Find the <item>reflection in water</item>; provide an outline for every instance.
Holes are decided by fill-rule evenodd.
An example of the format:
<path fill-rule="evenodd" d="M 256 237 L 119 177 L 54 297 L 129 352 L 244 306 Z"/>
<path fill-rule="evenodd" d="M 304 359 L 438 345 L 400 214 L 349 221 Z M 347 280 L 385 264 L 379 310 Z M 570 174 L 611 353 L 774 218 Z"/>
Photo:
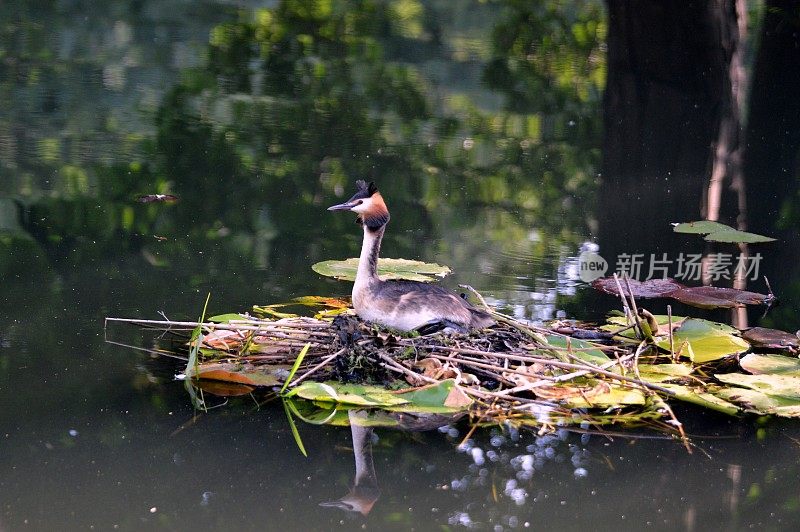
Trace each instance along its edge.
<path fill-rule="evenodd" d="M 380 495 L 372 455 L 372 440 L 374 435 L 373 428 L 363 425 L 367 418 L 367 412 L 362 410 L 348 410 L 352 438 L 353 450 L 355 461 L 355 474 L 353 484 L 349 492 L 338 500 L 320 503 L 320 506 L 338 508 L 348 512 L 357 512 L 367 516 Z"/>

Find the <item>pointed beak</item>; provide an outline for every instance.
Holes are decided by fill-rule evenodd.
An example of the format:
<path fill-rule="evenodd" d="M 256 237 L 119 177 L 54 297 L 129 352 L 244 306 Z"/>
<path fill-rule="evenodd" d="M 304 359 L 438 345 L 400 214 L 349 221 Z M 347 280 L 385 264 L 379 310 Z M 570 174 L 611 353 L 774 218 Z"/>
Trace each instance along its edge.
<path fill-rule="evenodd" d="M 351 210 L 355 205 L 355 203 L 347 202 L 349 203 L 346 203 L 335 205 L 328 207 L 327 211 L 334 211 Z"/>

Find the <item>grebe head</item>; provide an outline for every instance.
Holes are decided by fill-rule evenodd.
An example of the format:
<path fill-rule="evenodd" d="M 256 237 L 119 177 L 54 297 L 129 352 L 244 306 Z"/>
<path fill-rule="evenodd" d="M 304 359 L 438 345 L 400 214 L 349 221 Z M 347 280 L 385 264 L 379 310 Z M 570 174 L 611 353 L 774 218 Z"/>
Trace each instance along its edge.
<path fill-rule="evenodd" d="M 333 211 L 345 210 L 354 212 L 358 214 L 358 222 L 373 230 L 380 228 L 388 222 L 390 217 L 388 210 L 380 193 L 373 182 L 367 184 L 363 179 L 356 182 L 358 190 L 347 202 L 329 207 L 328 210 Z"/>

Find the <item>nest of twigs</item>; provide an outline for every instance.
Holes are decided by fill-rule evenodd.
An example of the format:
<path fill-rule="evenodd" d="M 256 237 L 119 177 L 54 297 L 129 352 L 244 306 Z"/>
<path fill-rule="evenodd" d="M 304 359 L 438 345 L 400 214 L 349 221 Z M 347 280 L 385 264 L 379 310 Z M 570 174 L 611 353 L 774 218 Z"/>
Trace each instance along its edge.
<path fill-rule="evenodd" d="M 294 373 L 289 386 L 294 387 L 307 380 L 376 384 L 399 388 L 414 388 L 453 379 L 473 402 L 469 412 L 479 420 L 543 420 L 542 412 L 554 424 L 561 420 L 577 423 L 643 422 L 673 432 L 681 427 L 659 395 L 670 396 L 670 390 L 638 378 L 632 368 L 637 355 L 631 347 L 601 343 L 611 336 L 596 330 L 587 333 L 598 340 L 592 343 L 569 336 L 577 333 L 569 327 L 541 328 L 495 313 L 498 322 L 494 327 L 465 334 L 441 332 L 423 336 L 384 329 L 364 322 L 350 313 L 342 313 L 331 319 L 296 317 L 277 319 L 259 319 L 244 314 L 225 323 L 140 320 L 117 320 L 166 331 L 181 338 L 186 351 L 194 351 L 196 358 L 186 372 L 189 377 L 220 380 L 252 386 L 280 386 L 289 376 L 288 368 L 307 345 L 302 362 Z M 648 401 L 648 409 L 622 404 L 612 412 L 589 415 L 591 408 L 608 408 L 607 397 L 612 388 L 636 391 Z M 586 355 L 590 352 L 604 352 L 608 361 L 598 364 Z M 201 340 L 188 341 L 190 330 Z M 585 338 L 587 330 L 578 330 Z"/>

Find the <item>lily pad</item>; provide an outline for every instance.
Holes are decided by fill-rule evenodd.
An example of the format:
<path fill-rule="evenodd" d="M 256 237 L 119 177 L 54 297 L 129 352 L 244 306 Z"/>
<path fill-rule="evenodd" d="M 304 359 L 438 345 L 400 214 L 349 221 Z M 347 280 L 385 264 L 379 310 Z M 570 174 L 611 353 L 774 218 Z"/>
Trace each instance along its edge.
<path fill-rule="evenodd" d="M 304 382 L 288 393 L 287 397 L 298 397 L 319 402 L 334 403 L 347 406 L 372 407 L 397 412 L 422 413 L 453 413 L 465 411 L 473 402 L 451 378 L 431 385 L 400 391 L 389 391 L 380 386 L 345 384 L 334 382 L 321 383 L 313 382 Z"/>
<path fill-rule="evenodd" d="M 726 243 L 763 243 L 776 241 L 775 238 L 765 236 L 753 233 L 733 229 L 731 230 L 721 231 L 708 234 L 703 239 L 707 241 Z"/>
<path fill-rule="evenodd" d="M 679 233 L 698 234 L 707 235 L 703 238 L 708 241 L 727 243 L 761 243 L 775 241 L 776 239 L 758 234 L 742 231 L 718 222 L 706 220 L 674 224 L 673 231 Z"/>
<path fill-rule="evenodd" d="M 700 319 L 689 318 L 673 331 L 673 346 L 676 351 L 681 350 L 681 354 L 688 357 L 692 362 L 700 364 L 719 359 L 730 355 L 742 353 L 748 350 L 750 346 L 746 341 L 736 335 L 737 330 L 727 325 Z M 667 337 L 657 342 L 658 346 L 666 350 L 670 349 L 670 342 Z"/>
<path fill-rule="evenodd" d="M 646 402 L 646 397 L 643 391 L 637 388 L 631 388 L 613 384 L 606 387 L 605 390 L 598 393 L 588 393 L 570 398 L 560 403 L 571 408 L 604 408 L 613 407 L 618 408 L 623 406 L 636 405 L 644 405 Z"/>
<path fill-rule="evenodd" d="M 800 417 L 800 405 L 796 400 L 767 394 L 753 389 L 743 388 L 726 388 L 715 392 L 719 398 L 728 401 L 741 404 L 747 411 L 761 415 L 774 415 L 793 418 Z"/>
<path fill-rule="evenodd" d="M 710 309 L 717 308 L 731 308 L 743 305 L 768 304 L 774 299 L 773 295 L 768 295 L 731 288 L 707 286 L 688 287 L 670 278 L 663 279 L 650 279 L 642 282 L 632 279 L 628 280 L 632 294 L 637 298 L 672 298 L 685 304 L 700 308 Z M 620 295 L 616 281 L 612 276 L 593 281 L 592 286 L 596 289 L 614 295 Z M 627 286 L 621 280 L 621 284 L 624 293 L 628 294 Z"/>
<path fill-rule="evenodd" d="M 798 336 L 784 331 L 773 329 L 758 327 L 754 327 L 744 332 L 742 336 L 755 347 L 777 349 L 795 349 L 800 347 L 800 340 Z"/>
<path fill-rule="evenodd" d="M 607 356 L 603 350 L 595 348 L 591 343 L 583 340 L 557 335 L 546 335 L 547 342 L 554 347 L 565 348 L 570 347 L 574 350 L 571 352 L 575 357 L 590 363 L 601 365 L 612 360 Z"/>
<path fill-rule="evenodd" d="M 693 369 L 691 365 L 687 364 L 639 364 L 639 373 L 642 380 L 652 383 L 660 383 L 686 377 L 692 373 Z"/>
<path fill-rule="evenodd" d="M 730 415 L 735 415 L 742 411 L 740 407 L 724 398 L 714 394 L 701 387 L 688 386 L 675 384 L 661 384 L 661 386 L 673 392 L 676 399 L 707 408 Z"/>
<path fill-rule="evenodd" d="M 777 396 L 789 399 L 800 401 L 800 376 L 767 374 L 750 375 L 737 373 L 730 373 L 726 374 L 714 374 L 715 378 L 727 384 L 731 384 L 751 389 L 773 396 Z"/>
<path fill-rule="evenodd" d="M 628 296 L 628 284 L 632 293 L 635 298 L 649 298 L 668 297 L 668 294 L 679 289 L 685 288 L 685 286 L 671 278 L 663 279 L 651 279 L 644 281 L 640 281 L 633 279 L 627 279 L 627 286 L 625 280 L 620 280 L 619 283 L 624 293 Z M 614 295 L 619 295 L 619 291 L 616 280 L 612 277 L 607 277 L 594 280 L 591 284 L 595 289 Z"/>
<path fill-rule="evenodd" d="M 727 225 L 715 221 L 705 220 L 700 221 L 677 223 L 673 224 L 673 231 L 677 233 L 694 234 L 707 234 L 720 231 L 732 230 L 733 228 Z"/>
<path fill-rule="evenodd" d="M 800 360 L 797 358 L 774 354 L 760 354 L 752 353 L 747 355 L 740 360 L 740 366 L 745 370 L 752 374 L 763 374 L 800 376 Z"/>
<path fill-rule="evenodd" d="M 464 411 L 474 402 L 452 378 L 443 381 L 407 391 L 398 392 L 397 396 L 407 400 L 408 404 L 393 408 L 392 411 L 403 411 L 419 413 L 451 413 Z"/>
<path fill-rule="evenodd" d="M 378 263 L 378 274 L 383 280 L 400 279 L 424 282 L 431 282 L 444 277 L 452 272 L 449 267 L 437 264 L 405 259 L 379 258 Z M 312 269 L 319 274 L 341 280 L 354 281 L 358 267 L 359 258 L 350 258 L 342 261 L 331 260 L 319 262 L 312 265 Z"/>
<path fill-rule="evenodd" d="M 367 385 L 345 384 L 337 382 L 312 382 L 306 381 L 301 384 L 286 394 L 287 399 L 296 396 L 309 400 L 355 406 L 383 408 L 407 404 L 409 401 L 398 396 L 381 387 Z"/>
<path fill-rule="evenodd" d="M 700 286 L 696 287 L 687 287 L 670 293 L 669 296 L 683 303 L 700 308 L 731 308 L 742 305 L 756 305 L 765 304 L 772 298 L 768 295 L 731 288 L 707 286 Z"/>
<path fill-rule="evenodd" d="M 317 425 L 347 426 L 353 424 L 364 427 L 379 427 L 413 431 L 422 430 L 432 430 L 447 424 L 457 422 L 464 414 L 463 412 L 449 413 L 413 413 L 373 409 L 330 403 L 314 402 L 295 397 L 286 401 L 287 406 L 294 415 L 306 423 Z M 354 410 L 358 412 L 358 416 L 350 415 Z"/>

